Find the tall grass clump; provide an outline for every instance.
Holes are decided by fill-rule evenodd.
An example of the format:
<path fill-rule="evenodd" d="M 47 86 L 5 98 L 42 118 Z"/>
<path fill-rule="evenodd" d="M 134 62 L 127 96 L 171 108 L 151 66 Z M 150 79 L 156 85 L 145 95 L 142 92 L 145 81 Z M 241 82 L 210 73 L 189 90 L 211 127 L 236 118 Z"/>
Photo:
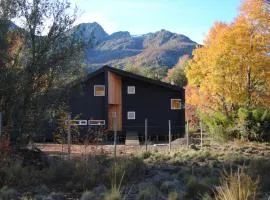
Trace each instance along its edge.
<path fill-rule="evenodd" d="M 106 194 L 105 195 L 104 200 L 120 200 L 121 198 L 121 194 L 120 190 L 116 187 L 114 187 Z"/>
<path fill-rule="evenodd" d="M 258 177 L 254 182 L 251 178 L 251 177 L 246 174 L 245 174 L 243 169 L 237 169 L 239 170 L 235 173 L 231 173 L 233 172 L 227 173 L 225 172 L 222 176 L 221 181 L 221 185 L 217 187 L 216 188 L 215 195 L 215 199 L 218 200 L 255 200 L 257 196 L 257 190 L 259 182 L 259 181 Z"/>

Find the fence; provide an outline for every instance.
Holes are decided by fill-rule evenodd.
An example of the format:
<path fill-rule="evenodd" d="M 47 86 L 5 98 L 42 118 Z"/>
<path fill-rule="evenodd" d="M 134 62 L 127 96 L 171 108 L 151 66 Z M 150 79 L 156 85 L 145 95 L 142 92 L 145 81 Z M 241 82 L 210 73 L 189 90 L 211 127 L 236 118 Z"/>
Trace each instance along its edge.
<path fill-rule="evenodd" d="M 172 120 L 164 121 L 163 125 L 155 124 L 149 119 L 145 119 L 144 121 L 133 123 L 135 124 L 123 127 L 124 131 L 128 130 L 133 129 L 139 130 L 138 138 L 141 143 L 145 145 L 146 152 L 147 150 L 147 145 L 152 141 L 157 143 L 160 141 L 168 145 L 169 150 L 171 150 L 171 141 L 182 136 L 186 137 L 186 145 L 188 148 L 190 143 L 189 138 L 189 127 L 188 123 L 180 125 L 176 122 L 170 121 Z M 78 126 L 88 128 L 94 128 L 99 126 L 103 126 L 106 124 L 99 122 L 91 123 L 86 120 L 72 120 L 70 114 L 65 123 L 66 129 L 65 140 L 69 146 L 68 151 L 70 154 L 70 147 L 72 139 L 72 131 L 71 126 Z M 116 112 L 113 116 L 113 127 L 114 129 L 112 137 L 115 147 L 121 140 L 124 141 L 126 137 L 118 134 L 117 127 L 117 119 Z M 200 122 L 200 146 L 203 147 L 203 126 Z M 2 120 L 2 116 L 0 112 L 0 137 L 3 132 Z M 167 126 L 164 126 L 165 122 Z"/>

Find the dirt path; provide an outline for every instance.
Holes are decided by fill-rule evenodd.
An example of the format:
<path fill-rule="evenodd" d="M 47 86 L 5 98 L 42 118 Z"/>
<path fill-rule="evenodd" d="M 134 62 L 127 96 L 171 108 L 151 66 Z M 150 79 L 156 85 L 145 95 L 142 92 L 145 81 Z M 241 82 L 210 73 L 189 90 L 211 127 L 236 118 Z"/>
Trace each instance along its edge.
<path fill-rule="evenodd" d="M 100 153 L 113 154 L 114 148 L 114 146 L 112 145 L 71 145 L 71 153 L 81 155 L 93 153 Z M 56 144 L 37 143 L 34 145 L 42 151 L 48 153 L 67 153 L 68 151 L 68 145 Z M 135 146 L 117 145 L 117 154 L 125 155 L 126 154 L 136 154 L 145 151 L 145 145 Z M 148 151 L 155 152 L 169 151 L 168 150 L 168 145 L 164 144 L 165 145 L 148 145 Z"/>

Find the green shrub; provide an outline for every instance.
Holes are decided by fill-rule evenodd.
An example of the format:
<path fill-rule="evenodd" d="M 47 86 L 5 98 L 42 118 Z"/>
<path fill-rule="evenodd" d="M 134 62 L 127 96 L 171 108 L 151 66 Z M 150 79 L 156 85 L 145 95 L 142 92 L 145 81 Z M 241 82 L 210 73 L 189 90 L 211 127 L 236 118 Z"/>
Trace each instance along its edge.
<path fill-rule="evenodd" d="M 211 114 L 199 113 L 201 119 L 206 126 L 209 132 L 214 138 L 222 141 L 226 141 L 229 139 L 238 138 L 246 141 L 250 141 L 254 140 L 259 141 L 270 141 L 270 110 L 268 109 L 257 108 L 253 109 L 249 108 L 239 108 L 236 114 L 231 113 L 230 116 L 228 116 L 221 112 L 216 112 Z"/>
<path fill-rule="evenodd" d="M 211 114 L 206 114 L 200 113 L 200 117 L 203 122 L 206 126 L 210 134 L 216 139 L 222 141 L 227 141 L 229 138 L 229 130 L 230 130 L 232 126 L 232 122 L 231 118 L 227 116 L 221 112 L 217 112 L 210 115 Z"/>
<path fill-rule="evenodd" d="M 237 137 L 242 139 L 245 140 L 252 140 L 263 141 L 270 140 L 270 110 L 257 108 L 259 109 L 253 109 L 239 108 L 236 121 L 235 123 L 234 132 L 236 133 Z"/>

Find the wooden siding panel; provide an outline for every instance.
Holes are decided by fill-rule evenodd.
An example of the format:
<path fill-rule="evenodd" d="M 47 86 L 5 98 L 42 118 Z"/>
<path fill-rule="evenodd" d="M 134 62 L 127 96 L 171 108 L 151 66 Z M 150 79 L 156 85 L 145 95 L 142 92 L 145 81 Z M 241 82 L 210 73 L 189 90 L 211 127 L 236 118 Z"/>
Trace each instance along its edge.
<path fill-rule="evenodd" d="M 121 104 L 121 93 L 122 83 L 121 78 L 120 76 L 115 74 L 111 72 L 108 72 L 108 94 L 109 92 L 108 100 L 109 104 Z"/>
<path fill-rule="evenodd" d="M 122 106 L 117 104 L 111 104 L 109 105 L 108 114 L 108 129 L 111 131 L 115 130 L 113 128 L 113 113 L 116 112 L 117 114 L 117 131 L 122 131 Z"/>
<path fill-rule="evenodd" d="M 112 131 L 113 131 L 113 113 L 116 112 L 117 114 L 117 131 L 122 131 L 122 81 L 121 76 L 115 74 L 111 72 L 108 72 L 108 105 L 109 103 L 108 112 L 108 129 Z"/>

